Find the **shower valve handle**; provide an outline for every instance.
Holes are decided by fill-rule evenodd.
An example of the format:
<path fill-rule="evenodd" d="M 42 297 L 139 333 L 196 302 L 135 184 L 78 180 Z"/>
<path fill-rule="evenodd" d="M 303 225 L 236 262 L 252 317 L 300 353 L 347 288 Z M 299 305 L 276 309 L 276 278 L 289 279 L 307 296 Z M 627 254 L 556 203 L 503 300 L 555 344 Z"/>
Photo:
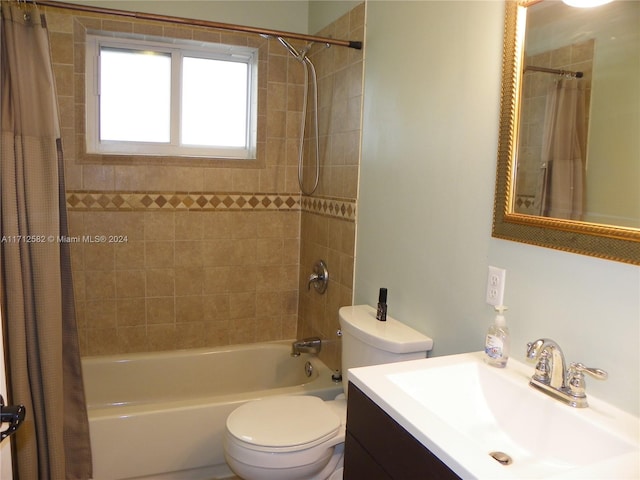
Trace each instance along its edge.
<path fill-rule="evenodd" d="M 322 294 L 326 291 L 329 278 L 329 274 L 326 265 L 323 260 L 319 260 L 315 263 L 313 271 L 308 280 L 308 290 L 312 289 L 311 288 L 311 284 L 313 284 L 315 289 L 318 293 Z"/>

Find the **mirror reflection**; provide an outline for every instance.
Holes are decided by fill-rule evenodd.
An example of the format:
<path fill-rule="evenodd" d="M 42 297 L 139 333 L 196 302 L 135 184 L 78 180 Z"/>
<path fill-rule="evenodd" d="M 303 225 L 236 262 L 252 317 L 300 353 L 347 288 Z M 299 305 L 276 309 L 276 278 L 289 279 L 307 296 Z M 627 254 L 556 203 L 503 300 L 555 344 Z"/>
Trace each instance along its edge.
<path fill-rule="evenodd" d="M 512 199 L 512 209 L 514 213 L 625 227 L 640 228 L 640 29 L 640 1 L 618 1 L 594 8 L 586 9 L 571 7 L 560 1 L 546 0 L 527 8 L 524 58 L 522 62 L 520 110 L 514 192 Z"/>

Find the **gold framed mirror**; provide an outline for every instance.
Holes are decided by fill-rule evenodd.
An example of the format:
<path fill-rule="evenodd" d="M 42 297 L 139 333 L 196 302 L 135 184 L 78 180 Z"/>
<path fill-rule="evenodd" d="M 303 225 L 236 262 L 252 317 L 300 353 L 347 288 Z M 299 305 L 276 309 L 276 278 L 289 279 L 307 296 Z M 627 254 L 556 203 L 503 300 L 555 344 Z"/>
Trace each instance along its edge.
<path fill-rule="evenodd" d="M 616 222 L 598 223 L 590 221 L 563 219 L 545 215 L 541 212 L 537 214 L 516 213 L 514 206 L 519 138 L 525 56 L 525 41 L 527 9 L 541 1 L 520 2 L 513 0 L 506 0 L 499 140 L 492 237 L 499 238 L 617 261 L 640 265 L 640 228 L 615 224 Z M 640 193 L 640 178 L 636 178 L 634 194 Z M 632 196 L 630 202 L 639 202 L 640 198 Z M 640 162 L 639 157 L 633 161 Z"/>

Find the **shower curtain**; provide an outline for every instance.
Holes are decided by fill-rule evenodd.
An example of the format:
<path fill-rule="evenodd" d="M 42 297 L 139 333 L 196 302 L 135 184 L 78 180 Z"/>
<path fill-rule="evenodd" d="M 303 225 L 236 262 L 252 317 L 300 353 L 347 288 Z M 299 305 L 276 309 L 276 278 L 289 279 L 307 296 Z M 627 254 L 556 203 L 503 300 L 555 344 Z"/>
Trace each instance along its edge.
<path fill-rule="evenodd" d="M 583 215 L 585 188 L 585 167 L 586 155 L 584 87 L 581 79 L 569 78 L 559 78 L 550 85 L 547 95 L 542 151 L 542 160 L 543 172 L 541 186 L 541 215 L 549 217 L 576 220 L 581 220 Z"/>
<path fill-rule="evenodd" d="M 68 235 L 60 131 L 54 81 L 45 18 L 35 7 L 2 0 L 0 102 L 1 106 L 0 173 L 0 257 L 3 321 L 6 355 L 9 368 L 10 402 L 26 405 L 27 419 L 13 437 L 15 454 L 14 477 L 27 480 L 89 479 L 92 474 L 88 424 L 81 370 L 68 244 L 58 241 L 59 237 Z"/>

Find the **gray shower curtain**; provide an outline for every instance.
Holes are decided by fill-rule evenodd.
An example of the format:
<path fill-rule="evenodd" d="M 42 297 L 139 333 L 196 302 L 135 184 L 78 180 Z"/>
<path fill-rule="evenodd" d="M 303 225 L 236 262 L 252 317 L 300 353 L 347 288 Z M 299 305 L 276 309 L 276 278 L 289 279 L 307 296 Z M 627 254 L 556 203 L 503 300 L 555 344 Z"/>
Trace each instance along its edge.
<path fill-rule="evenodd" d="M 81 370 L 68 244 L 58 242 L 58 238 L 68 234 L 65 203 L 61 141 L 56 97 L 45 18 L 32 6 L 2 1 L 0 120 L 1 133 L 0 156 L 0 258 L 4 338 L 9 378 L 10 403 L 24 404 L 27 410 L 26 420 L 14 436 L 14 477 L 24 480 L 88 479 L 92 476 L 91 454 L 87 416 Z"/>
<path fill-rule="evenodd" d="M 550 86 L 547 95 L 542 150 L 543 173 L 541 199 L 542 215 L 555 218 L 581 220 L 583 216 L 585 189 L 586 140 L 585 135 L 585 99 L 583 81 L 573 78 L 556 79 Z"/>

